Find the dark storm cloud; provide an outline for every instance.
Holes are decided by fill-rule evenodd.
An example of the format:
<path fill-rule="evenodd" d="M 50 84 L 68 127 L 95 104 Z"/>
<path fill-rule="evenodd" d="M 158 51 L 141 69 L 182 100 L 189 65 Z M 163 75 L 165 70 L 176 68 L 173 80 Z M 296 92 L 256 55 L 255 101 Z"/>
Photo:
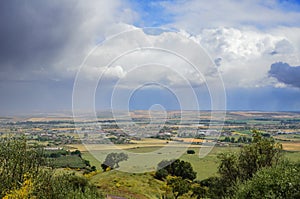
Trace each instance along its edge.
<path fill-rule="evenodd" d="M 300 66 L 290 66 L 289 64 L 281 62 L 278 62 L 271 65 L 271 69 L 269 71 L 269 75 L 272 77 L 276 78 L 278 81 L 283 83 L 289 85 L 300 88 Z"/>
<path fill-rule="evenodd" d="M 47 110 L 47 107 L 59 109 L 64 105 L 69 106 L 70 96 L 70 86 L 63 82 L 51 81 L 56 78 L 49 75 L 58 57 L 64 50 L 68 42 L 69 37 L 77 23 L 79 22 L 76 9 L 76 1 L 53 1 L 25 0 L 21 1 L 13 0 L 2 0 L 0 3 L 0 90 L 1 94 L 0 99 L 0 112 L 3 114 L 13 112 L 40 110 Z"/>
<path fill-rule="evenodd" d="M 1 71 L 9 69 L 11 75 L 14 75 L 14 70 L 24 70 L 33 69 L 46 66 L 54 60 L 57 55 L 64 49 L 72 30 L 78 22 L 76 12 L 76 1 L 48 1 L 30 0 L 32 1 L 4 0 L 0 2 L 0 61 Z"/>
<path fill-rule="evenodd" d="M 44 111 L 57 111 L 63 109 L 70 109 L 72 101 L 72 89 L 76 73 L 85 56 L 98 41 L 104 39 L 108 28 L 117 22 L 125 23 L 122 16 L 129 15 L 124 8 L 128 5 L 124 1 L 114 0 L 109 1 L 93 0 L 86 1 L 78 0 L 1 0 L 0 3 L 0 107 L 0 114 L 16 112 L 32 112 L 33 110 Z"/>

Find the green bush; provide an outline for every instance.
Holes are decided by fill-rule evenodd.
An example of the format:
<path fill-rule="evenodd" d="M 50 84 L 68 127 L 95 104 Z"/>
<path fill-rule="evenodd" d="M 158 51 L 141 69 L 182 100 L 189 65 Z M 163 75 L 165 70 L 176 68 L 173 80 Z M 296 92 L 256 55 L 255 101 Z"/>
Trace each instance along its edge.
<path fill-rule="evenodd" d="M 33 192 L 32 196 L 42 199 L 46 199 L 50 198 L 55 199 L 68 198 L 72 198 L 76 199 L 78 198 L 83 199 L 87 199 L 102 198 L 104 197 L 100 194 L 95 186 L 91 185 L 85 177 L 76 175 L 73 173 L 68 173 L 56 174 L 51 170 L 42 170 L 37 177 L 33 182 L 34 186 Z"/>
<path fill-rule="evenodd" d="M 238 186 L 236 190 L 235 198 L 276 198 L 289 199 L 300 198 L 300 164 L 294 164 L 286 162 L 277 166 L 263 169 L 257 172 L 253 177 L 253 178 Z"/>
<path fill-rule="evenodd" d="M 43 152 L 42 148 L 36 147 L 29 147 L 25 139 L 26 138 L 2 138 L 0 141 L 0 182 L 1 180 L 0 187 L 0 196 L 1 198 L 8 192 L 13 189 L 18 189 L 25 180 L 24 176 L 27 175 L 33 176 L 33 177 L 37 175 L 41 168 L 45 164 L 45 160 L 43 156 Z"/>
<path fill-rule="evenodd" d="M 56 199 L 66 198 L 85 199 L 104 198 L 98 192 L 97 188 L 88 182 L 86 178 L 82 176 L 78 176 L 73 173 L 55 173 L 55 170 L 48 167 L 46 167 L 45 157 L 42 148 L 29 146 L 24 138 L 1 138 L 0 143 L 0 198 L 30 198 L 49 199 L 47 198 Z M 77 156 L 69 156 L 74 157 L 80 158 Z"/>
<path fill-rule="evenodd" d="M 161 180 L 165 178 L 166 176 L 165 174 L 173 176 L 182 177 L 182 179 L 186 179 L 193 180 L 196 178 L 196 174 L 197 174 L 193 169 L 190 163 L 177 159 L 175 160 L 169 160 L 171 161 L 165 160 L 161 161 L 158 165 L 158 169 L 155 174 L 155 176 L 156 178 Z"/>
<path fill-rule="evenodd" d="M 195 151 L 193 150 L 187 150 L 187 154 L 195 154 Z"/>

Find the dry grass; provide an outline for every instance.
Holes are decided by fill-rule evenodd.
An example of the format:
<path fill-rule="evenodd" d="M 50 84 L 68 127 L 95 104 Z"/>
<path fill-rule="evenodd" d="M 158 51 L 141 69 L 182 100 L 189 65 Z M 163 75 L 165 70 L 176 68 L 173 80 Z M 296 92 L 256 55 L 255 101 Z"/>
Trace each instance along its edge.
<path fill-rule="evenodd" d="M 205 140 L 203 139 L 189 138 L 180 138 L 177 140 L 182 140 L 182 141 L 187 143 L 198 142 L 202 142 Z"/>
<path fill-rule="evenodd" d="M 300 151 L 300 143 L 299 141 L 297 142 L 283 142 L 282 145 L 284 150 L 291 151 Z"/>
<path fill-rule="evenodd" d="M 181 142 L 163 140 L 159 139 L 155 139 L 145 138 L 146 139 L 139 140 L 135 140 L 134 139 L 133 144 L 86 144 L 88 145 L 80 144 L 70 144 L 65 146 L 75 149 L 77 149 L 83 152 L 90 151 L 98 151 L 113 150 L 117 150 L 121 149 L 124 150 L 137 148 L 156 147 L 163 147 L 167 146 L 176 147 L 189 147 L 191 142 L 203 142 L 203 139 L 183 138 L 178 139 L 180 140 L 184 140 L 185 143 L 179 143 Z M 200 145 L 193 145 L 193 147 L 199 148 L 202 146 Z"/>
<path fill-rule="evenodd" d="M 167 141 L 165 140 L 157 139 L 147 138 L 143 138 L 145 139 L 137 140 L 132 141 L 137 144 L 166 144 Z"/>
<path fill-rule="evenodd" d="M 25 121 L 37 122 L 41 122 L 56 121 L 71 121 L 74 119 L 71 117 L 39 117 L 41 118 L 37 117 L 33 117 L 28 119 Z"/>

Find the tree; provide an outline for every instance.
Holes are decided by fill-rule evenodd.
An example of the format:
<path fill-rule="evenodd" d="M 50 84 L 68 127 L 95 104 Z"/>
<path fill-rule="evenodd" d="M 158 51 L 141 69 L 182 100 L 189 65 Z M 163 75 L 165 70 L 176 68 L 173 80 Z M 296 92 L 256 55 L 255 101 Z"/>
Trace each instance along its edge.
<path fill-rule="evenodd" d="M 192 194 L 192 195 L 190 196 L 195 197 L 198 199 L 204 198 L 207 192 L 207 190 L 208 188 L 202 186 L 198 183 L 193 183 L 195 184 L 192 184 L 191 188 L 193 193 Z"/>
<path fill-rule="evenodd" d="M 230 137 L 225 136 L 227 137 L 224 138 L 224 142 L 230 142 Z"/>
<path fill-rule="evenodd" d="M 227 183 L 222 180 L 225 180 L 219 177 L 210 177 L 208 178 L 203 180 L 199 182 L 200 187 L 201 187 L 206 191 L 201 193 L 203 193 L 203 195 L 199 195 L 203 198 L 223 198 L 221 197 L 226 195 L 227 188 L 226 184 Z M 198 190 L 195 191 L 197 192 L 193 195 L 197 194 Z"/>
<path fill-rule="evenodd" d="M 237 191 L 234 198 L 283 198 L 287 199 L 300 198 L 300 189 L 299 191 L 300 183 L 300 167 L 299 163 L 297 164 L 288 162 L 284 162 L 277 166 L 264 168 L 257 172 L 253 177 L 253 178 L 238 186 Z"/>
<path fill-rule="evenodd" d="M 166 179 L 166 178 L 168 175 L 169 174 L 167 170 L 163 168 L 164 169 L 160 169 L 156 171 L 155 176 L 156 178 L 161 180 Z"/>
<path fill-rule="evenodd" d="M 77 150 L 73 151 L 72 150 L 71 155 L 77 155 L 81 157 L 81 151 Z"/>
<path fill-rule="evenodd" d="M 235 143 L 235 138 L 233 137 L 231 137 L 230 140 L 231 143 Z"/>
<path fill-rule="evenodd" d="M 105 171 L 109 168 L 111 169 L 118 168 L 119 166 L 119 162 L 124 161 L 126 161 L 128 159 L 128 155 L 124 153 L 111 153 L 107 155 L 105 160 L 101 166 L 103 170 L 104 171 Z"/>
<path fill-rule="evenodd" d="M 239 153 L 224 153 L 219 155 L 220 163 L 218 170 L 220 177 L 212 182 L 208 187 L 209 187 L 208 195 L 215 197 L 213 190 L 218 192 L 217 197 L 232 197 L 237 188 L 238 184 L 242 183 L 252 178 L 255 173 L 264 168 L 269 168 L 273 166 L 278 164 L 281 159 L 282 146 L 276 142 L 273 138 L 264 137 L 257 131 L 253 131 L 253 139 L 251 144 L 242 147 Z"/>
<path fill-rule="evenodd" d="M 265 167 L 269 167 L 278 163 L 280 159 L 281 155 L 282 146 L 274 141 L 274 139 L 270 138 L 266 138 L 262 136 L 259 132 L 253 130 L 253 141 L 251 144 L 244 146 L 238 154 L 223 154 L 219 155 L 219 159 L 221 160 L 221 164 L 219 166 L 219 172 L 222 178 L 229 180 L 231 184 L 237 180 L 237 178 L 242 181 L 244 181 L 252 177 L 254 173 L 258 171 L 261 168 Z"/>
<path fill-rule="evenodd" d="M 165 160 L 161 161 L 158 165 L 158 169 L 155 174 L 156 178 L 161 180 L 165 178 L 168 175 L 182 177 L 182 179 L 186 179 L 193 180 L 196 178 L 196 174 L 197 174 L 193 169 L 190 163 L 177 159 L 175 160 L 169 160 L 171 161 Z"/>
<path fill-rule="evenodd" d="M 176 177 L 178 176 L 172 177 L 174 176 L 167 178 L 167 185 L 168 185 L 172 188 L 172 192 L 175 198 L 176 199 L 180 196 L 186 193 L 190 190 L 191 187 L 190 182 L 189 183 L 186 179 L 182 179 L 182 177 Z"/>
<path fill-rule="evenodd" d="M 239 175 L 238 160 L 238 158 L 236 154 L 232 153 L 221 153 L 218 157 L 221 161 L 218 170 L 219 173 L 227 183 L 225 184 L 230 185 L 236 181 Z"/>
<path fill-rule="evenodd" d="M 259 132 L 254 130 L 253 133 L 253 140 L 252 144 L 245 146 L 242 148 L 238 158 L 238 165 L 240 172 L 240 180 L 243 181 L 248 179 L 252 177 L 255 172 L 264 167 L 271 167 L 272 165 L 276 165 L 279 161 L 281 157 L 282 153 L 282 145 L 278 143 L 277 144 L 273 138 L 271 138 L 263 137 Z"/>
<path fill-rule="evenodd" d="M 91 171 L 96 171 L 96 169 L 97 171 L 96 166 L 91 166 Z"/>
<path fill-rule="evenodd" d="M 237 141 L 238 143 L 242 143 L 243 142 L 243 138 L 241 137 L 239 137 Z"/>

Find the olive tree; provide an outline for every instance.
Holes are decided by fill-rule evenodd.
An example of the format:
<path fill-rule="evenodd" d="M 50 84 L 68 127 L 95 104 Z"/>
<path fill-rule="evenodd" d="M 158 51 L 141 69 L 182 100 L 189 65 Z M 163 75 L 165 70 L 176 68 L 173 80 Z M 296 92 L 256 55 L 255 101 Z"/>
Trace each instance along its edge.
<path fill-rule="evenodd" d="M 126 161 L 128 159 L 128 155 L 122 152 L 123 153 L 111 153 L 107 155 L 105 160 L 101 165 L 101 166 L 104 172 L 105 171 L 109 168 L 112 169 L 118 168 L 119 166 L 119 162 L 124 161 Z"/>

